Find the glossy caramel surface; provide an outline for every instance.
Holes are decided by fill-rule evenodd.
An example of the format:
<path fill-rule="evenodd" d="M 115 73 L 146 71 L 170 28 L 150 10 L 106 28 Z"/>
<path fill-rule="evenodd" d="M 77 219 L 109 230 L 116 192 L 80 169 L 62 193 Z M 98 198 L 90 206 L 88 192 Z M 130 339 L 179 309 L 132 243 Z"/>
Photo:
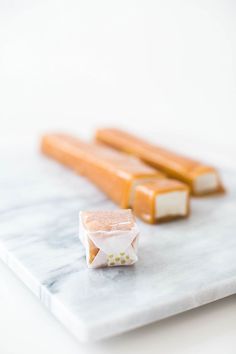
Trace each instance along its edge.
<path fill-rule="evenodd" d="M 212 167 L 204 164 L 198 161 L 181 155 L 164 148 L 152 144 L 127 132 L 117 129 L 101 129 L 96 132 L 96 139 L 103 143 L 130 154 L 137 156 L 150 165 L 159 169 L 171 177 L 178 179 L 183 182 L 187 183 L 190 187 L 193 194 L 195 193 L 194 188 L 194 180 L 199 175 L 212 172 L 217 174 L 216 170 Z M 214 192 L 218 191 L 222 189 L 221 185 L 219 180 L 219 186 Z"/>
<path fill-rule="evenodd" d="M 86 177 L 95 184 L 114 201 L 122 207 L 125 208 L 129 207 L 129 204 L 132 181 L 137 178 L 150 177 L 163 177 L 163 174 L 148 166 L 136 158 L 127 155 L 97 144 L 90 144 L 68 135 L 62 134 L 49 134 L 42 137 L 41 148 L 43 153 L 55 159 L 61 163 L 69 167 L 78 173 Z"/>
<path fill-rule="evenodd" d="M 185 184 L 175 180 L 165 178 L 167 179 L 162 179 L 155 181 L 146 183 L 137 187 L 135 192 L 134 205 L 134 213 L 143 220 L 148 223 L 154 224 L 158 222 L 169 221 L 173 219 L 179 218 L 179 216 L 168 216 L 164 218 L 157 218 L 155 208 L 155 200 L 157 195 L 164 194 L 169 192 L 182 191 L 186 191 L 188 195 L 188 211 L 186 216 L 188 216 L 190 211 L 189 204 L 189 187 Z"/>

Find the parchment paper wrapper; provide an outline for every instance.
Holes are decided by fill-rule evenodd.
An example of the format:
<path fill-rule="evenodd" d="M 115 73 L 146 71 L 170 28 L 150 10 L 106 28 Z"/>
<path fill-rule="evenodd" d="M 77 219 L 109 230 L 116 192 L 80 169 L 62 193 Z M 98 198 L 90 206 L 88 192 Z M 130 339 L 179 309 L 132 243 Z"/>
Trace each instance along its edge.
<path fill-rule="evenodd" d="M 138 259 L 137 254 L 138 242 L 138 238 L 139 232 L 136 224 L 129 230 L 108 230 L 89 231 L 84 224 L 80 213 L 80 220 L 79 237 L 85 248 L 86 252 L 87 267 L 92 268 L 133 265 Z"/>

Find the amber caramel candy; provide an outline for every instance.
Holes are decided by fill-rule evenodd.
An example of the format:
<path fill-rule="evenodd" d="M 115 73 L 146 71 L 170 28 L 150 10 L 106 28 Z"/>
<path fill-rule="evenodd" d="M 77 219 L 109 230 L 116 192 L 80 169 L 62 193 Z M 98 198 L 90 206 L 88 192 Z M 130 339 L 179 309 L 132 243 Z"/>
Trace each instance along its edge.
<path fill-rule="evenodd" d="M 139 232 L 132 211 L 129 209 L 125 210 L 119 210 L 105 211 L 101 210 L 97 211 L 80 211 L 80 222 L 79 237 L 86 250 L 86 254 L 87 266 L 90 268 L 94 268 L 120 266 L 126 266 L 134 264 L 137 260 L 137 253 L 138 241 L 137 243 Z"/>
<path fill-rule="evenodd" d="M 99 129 L 96 134 L 96 139 L 101 142 L 124 152 L 135 155 L 150 165 L 165 173 L 170 177 L 181 181 L 188 184 L 193 195 L 203 195 L 211 193 L 222 192 L 223 188 L 219 175 L 215 168 L 201 163 L 195 160 L 183 156 L 176 153 L 150 143 L 131 134 L 118 129 Z"/>
<path fill-rule="evenodd" d="M 145 181 L 149 181 L 158 178 L 163 178 L 164 175 L 136 158 L 103 146 L 96 144 L 90 144 L 65 134 L 50 134 L 43 137 L 41 147 L 43 153 L 53 158 L 72 169 L 76 172 L 86 177 L 97 186 L 122 208 L 128 208 L 132 202 L 134 190 L 137 185 Z"/>
<path fill-rule="evenodd" d="M 169 221 L 173 219 L 182 218 L 188 216 L 190 211 L 189 204 L 190 199 L 189 194 L 189 187 L 185 184 L 181 182 L 175 180 L 169 179 L 161 179 L 152 182 L 148 182 L 138 186 L 135 191 L 133 208 L 136 215 L 146 222 L 151 223 L 151 224 L 165 221 Z"/>

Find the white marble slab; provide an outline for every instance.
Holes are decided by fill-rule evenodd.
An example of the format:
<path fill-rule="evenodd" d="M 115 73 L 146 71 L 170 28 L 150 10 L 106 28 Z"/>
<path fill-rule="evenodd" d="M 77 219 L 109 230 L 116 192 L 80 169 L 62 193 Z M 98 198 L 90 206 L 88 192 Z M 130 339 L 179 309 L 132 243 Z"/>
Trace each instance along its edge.
<path fill-rule="evenodd" d="M 135 266 L 99 270 L 87 269 L 83 249 L 78 238 L 78 212 L 83 209 L 110 208 L 116 207 L 100 192 L 88 182 L 50 160 L 40 156 L 30 145 L 28 149 L 20 149 L 13 154 L 2 148 L 0 155 L 1 166 L 0 183 L 0 257 L 22 280 L 59 321 L 61 321 L 80 341 L 95 340 L 111 336 L 187 310 L 227 296 L 236 292 L 236 170 L 224 169 L 223 174 L 225 183 L 229 190 L 228 195 L 192 200 L 192 215 L 189 219 L 156 226 L 151 226 L 138 222 L 141 230 L 139 261 Z"/>

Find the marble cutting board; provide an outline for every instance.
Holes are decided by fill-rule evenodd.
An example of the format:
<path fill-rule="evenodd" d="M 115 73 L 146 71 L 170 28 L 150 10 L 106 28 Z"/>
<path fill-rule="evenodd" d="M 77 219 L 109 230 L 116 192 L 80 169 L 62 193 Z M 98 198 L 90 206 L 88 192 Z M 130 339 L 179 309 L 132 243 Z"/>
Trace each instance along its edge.
<path fill-rule="evenodd" d="M 192 215 L 189 219 L 156 226 L 152 226 L 139 222 L 141 233 L 139 252 L 139 262 L 132 267 L 93 270 L 86 267 L 83 248 L 78 237 L 78 212 L 83 209 L 116 208 L 104 195 L 83 178 L 75 175 L 70 171 L 55 162 L 43 157 L 31 147 L 22 149 L 19 145 L 19 149 L 16 153 L 2 149 L 0 155 L 1 166 L 0 183 L 0 257 L 40 300 L 59 321 L 81 341 L 96 340 L 118 334 L 216 300 L 232 294 L 236 292 L 236 169 L 225 168 L 222 172 L 225 183 L 229 191 L 227 195 L 192 200 Z"/>

